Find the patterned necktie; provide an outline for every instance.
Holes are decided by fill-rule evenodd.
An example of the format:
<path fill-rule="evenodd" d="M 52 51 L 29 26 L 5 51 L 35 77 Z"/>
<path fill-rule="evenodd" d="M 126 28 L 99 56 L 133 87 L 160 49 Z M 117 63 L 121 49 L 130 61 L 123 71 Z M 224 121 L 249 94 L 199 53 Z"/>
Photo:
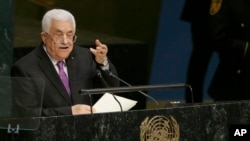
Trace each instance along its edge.
<path fill-rule="evenodd" d="M 64 86 L 66 89 L 69 95 L 70 95 L 70 91 L 69 82 L 66 74 L 63 68 L 64 62 L 62 61 L 58 61 L 57 65 L 59 70 L 59 76 L 64 85 Z"/>

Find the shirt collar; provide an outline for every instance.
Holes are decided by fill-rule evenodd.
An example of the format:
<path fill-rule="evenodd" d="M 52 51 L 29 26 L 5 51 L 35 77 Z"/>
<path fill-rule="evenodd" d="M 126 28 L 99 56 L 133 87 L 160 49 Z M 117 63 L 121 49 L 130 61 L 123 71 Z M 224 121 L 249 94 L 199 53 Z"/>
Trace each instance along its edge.
<path fill-rule="evenodd" d="M 58 61 L 50 56 L 47 51 L 45 46 L 43 44 L 43 48 L 51 61 L 52 62 L 54 66 L 56 66 Z M 64 64 L 66 64 L 65 60 L 63 60 Z"/>

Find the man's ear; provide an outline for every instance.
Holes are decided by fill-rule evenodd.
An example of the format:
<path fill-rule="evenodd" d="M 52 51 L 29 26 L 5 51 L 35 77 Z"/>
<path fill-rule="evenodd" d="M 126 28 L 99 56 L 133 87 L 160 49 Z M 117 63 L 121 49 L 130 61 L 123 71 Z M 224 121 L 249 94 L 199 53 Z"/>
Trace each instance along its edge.
<path fill-rule="evenodd" d="M 40 35 L 43 43 L 45 43 L 47 38 L 46 33 L 45 32 L 41 32 Z"/>

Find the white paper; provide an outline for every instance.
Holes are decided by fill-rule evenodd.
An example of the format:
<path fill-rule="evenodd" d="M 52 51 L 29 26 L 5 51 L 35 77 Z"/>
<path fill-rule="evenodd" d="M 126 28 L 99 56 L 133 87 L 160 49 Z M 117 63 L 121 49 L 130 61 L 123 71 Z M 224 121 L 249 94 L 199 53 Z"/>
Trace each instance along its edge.
<path fill-rule="evenodd" d="M 108 93 L 106 93 L 94 104 L 93 108 L 95 108 L 95 113 L 99 113 L 112 112 L 116 112 L 121 111 L 121 109 L 118 103 L 114 98 L 112 94 Z M 114 95 L 121 105 L 122 107 L 122 111 L 127 111 L 132 108 L 132 107 L 136 105 L 137 101 L 125 98 L 120 96 Z"/>

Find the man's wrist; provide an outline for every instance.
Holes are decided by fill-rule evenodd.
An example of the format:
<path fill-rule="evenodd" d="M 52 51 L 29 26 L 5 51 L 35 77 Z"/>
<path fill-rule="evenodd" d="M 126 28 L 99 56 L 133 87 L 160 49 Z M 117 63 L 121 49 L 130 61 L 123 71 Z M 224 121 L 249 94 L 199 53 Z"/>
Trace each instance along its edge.
<path fill-rule="evenodd" d="M 103 63 L 104 64 L 100 64 L 102 65 L 100 66 L 102 70 L 108 70 L 109 68 L 109 63 L 107 57 L 106 57 Z"/>
<path fill-rule="evenodd" d="M 108 61 L 107 57 L 106 57 L 103 62 L 104 63 L 99 63 L 97 62 L 98 65 L 103 66 L 107 66 L 108 65 Z"/>

